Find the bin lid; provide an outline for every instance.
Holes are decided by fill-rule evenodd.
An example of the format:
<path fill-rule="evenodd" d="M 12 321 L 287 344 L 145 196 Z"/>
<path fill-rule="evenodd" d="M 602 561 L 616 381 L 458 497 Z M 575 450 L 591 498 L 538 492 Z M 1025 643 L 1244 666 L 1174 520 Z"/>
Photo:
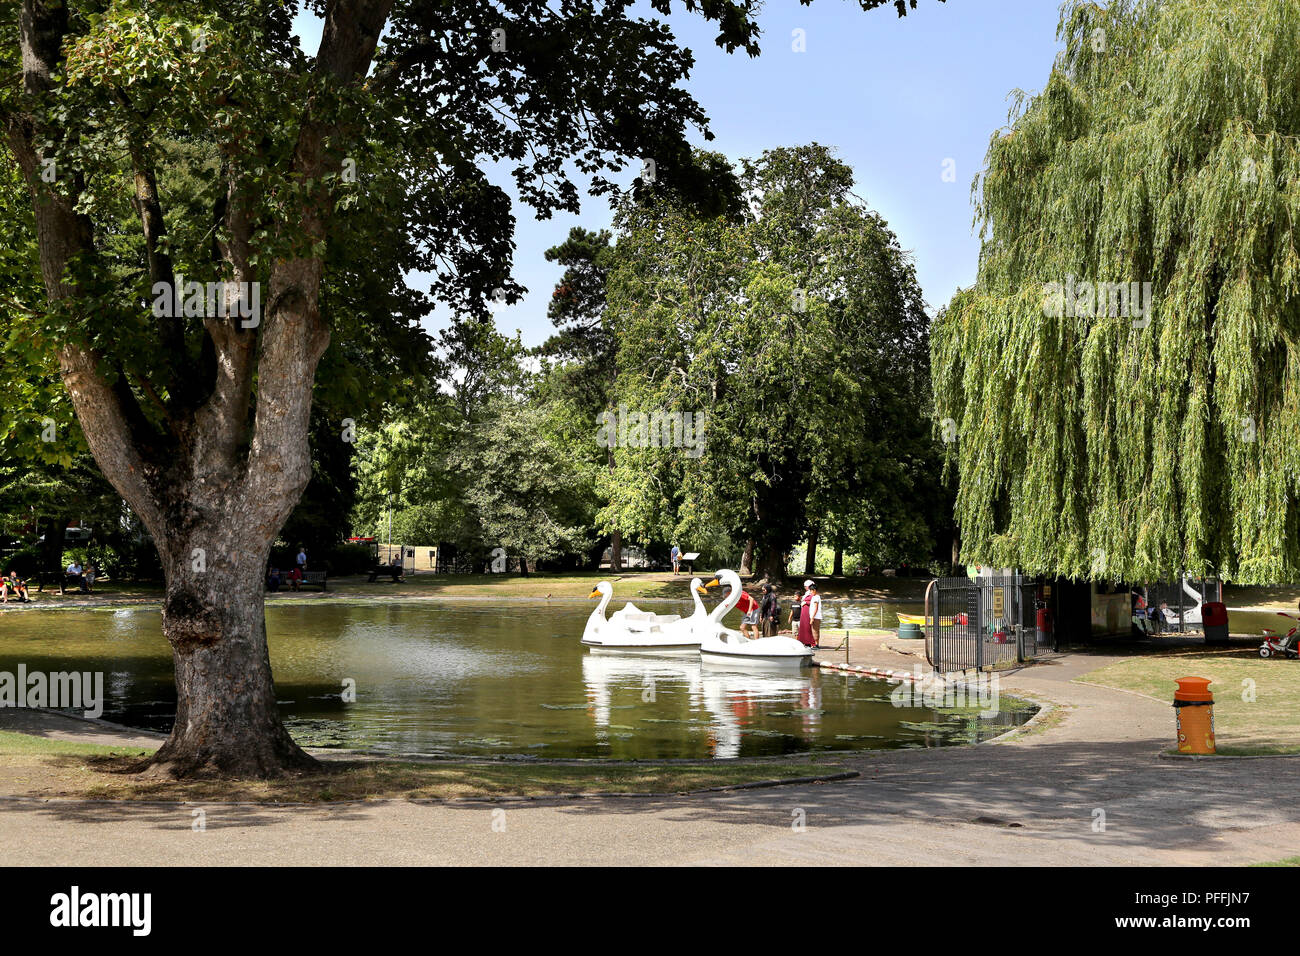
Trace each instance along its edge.
<path fill-rule="evenodd" d="M 1202 605 L 1202 622 L 1206 625 L 1226 625 L 1228 622 L 1228 617 L 1226 605 L 1222 602 L 1207 602 Z"/>
<path fill-rule="evenodd" d="M 1189 701 L 1213 701 L 1213 694 L 1207 689 L 1212 682 L 1208 679 L 1196 677 L 1184 677 L 1176 680 L 1178 688 L 1174 695 L 1174 700 Z"/>

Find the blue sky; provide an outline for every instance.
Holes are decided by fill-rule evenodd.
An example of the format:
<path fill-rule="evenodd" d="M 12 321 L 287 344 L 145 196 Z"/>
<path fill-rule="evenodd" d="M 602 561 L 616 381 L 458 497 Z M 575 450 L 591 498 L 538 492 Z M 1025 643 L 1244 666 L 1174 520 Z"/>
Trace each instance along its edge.
<path fill-rule="evenodd" d="M 864 14 L 854 0 L 817 0 L 808 8 L 792 0 L 771 0 L 761 14 L 763 55 L 756 59 L 725 53 L 713 45 L 713 33 L 701 19 L 680 12 L 669 19 L 681 44 L 694 52 L 697 66 L 685 84 L 707 112 L 716 138 L 709 146 L 735 160 L 772 147 L 817 142 L 837 148 L 840 157 L 856 171 L 856 192 L 887 219 L 903 247 L 914 253 L 919 280 L 932 311 L 945 304 L 956 289 L 974 282 L 979 244 L 971 225 L 970 184 L 982 165 L 990 135 L 1005 123 L 1011 90 L 1042 88 L 1056 53 L 1057 0 L 924 0 L 903 20 L 889 7 Z M 544 312 L 560 268 L 544 260 L 543 250 L 562 241 L 574 224 L 596 229 L 610 224 L 606 201 L 590 198 L 580 215 L 558 215 L 545 222 L 534 221 L 527 206 L 517 204 L 515 276 L 530 292 L 519 304 L 498 309 L 495 320 L 503 332 L 521 331 L 525 344 L 539 344 L 552 330 Z M 320 33 L 317 25 L 302 21 L 299 33 L 307 50 L 314 52 Z M 791 49 L 794 30 L 804 30 L 806 52 Z M 945 160 L 951 160 L 956 181 L 944 181 Z"/>

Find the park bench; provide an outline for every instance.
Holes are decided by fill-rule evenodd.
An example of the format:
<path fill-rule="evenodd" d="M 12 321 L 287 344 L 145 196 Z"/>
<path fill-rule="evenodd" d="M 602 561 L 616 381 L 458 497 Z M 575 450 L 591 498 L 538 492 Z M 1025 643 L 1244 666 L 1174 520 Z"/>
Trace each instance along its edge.
<path fill-rule="evenodd" d="M 299 585 L 300 589 L 309 585 L 319 585 L 322 591 L 327 590 L 327 571 L 305 571 L 302 575 L 302 580 Z"/>
<path fill-rule="evenodd" d="M 368 583 L 372 583 L 376 582 L 378 576 L 383 575 L 390 576 L 394 583 L 401 582 L 404 578 L 404 568 L 400 565 L 381 564 L 373 567 L 369 573 L 368 579 Z"/>
<path fill-rule="evenodd" d="M 92 593 L 83 575 L 70 574 L 65 571 L 60 572 L 62 576 L 61 591 L 72 590 L 76 590 L 82 593 Z"/>

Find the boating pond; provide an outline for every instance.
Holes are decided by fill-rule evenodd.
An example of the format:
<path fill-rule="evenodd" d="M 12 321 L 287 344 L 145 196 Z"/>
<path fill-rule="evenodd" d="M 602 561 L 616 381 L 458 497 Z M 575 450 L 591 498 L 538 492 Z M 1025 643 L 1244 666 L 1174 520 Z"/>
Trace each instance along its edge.
<path fill-rule="evenodd" d="M 702 665 L 697 658 L 591 654 L 578 643 L 592 605 L 575 602 L 409 601 L 401 604 L 320 599 L 296 603 L 278 600 L 267 607 L 268 640 L 278 699 L 291 734 L 303 745 L 408 754 L 636 759 L 757 756 L 799 752 L 935 746 L 970 743 L 997 735 L 1033 716 L 1033 705 L 1002 696 L 990 716 L 979 716 L 974 708 L 896 707 L 890 697 L 894 684 L 812 668 L 802 673 L 764 674 Z M 176 710 L 171 658 L 156 606 L 124 609 L 29 610 L 0 614 L 0 671 L 103 671 L 105 719 L 138 728 L 168 732 Z"/>

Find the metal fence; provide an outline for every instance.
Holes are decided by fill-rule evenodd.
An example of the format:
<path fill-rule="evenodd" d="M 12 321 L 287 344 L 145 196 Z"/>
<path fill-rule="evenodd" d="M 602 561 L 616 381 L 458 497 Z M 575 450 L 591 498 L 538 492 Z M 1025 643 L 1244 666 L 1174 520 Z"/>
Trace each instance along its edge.
<path fill-rule="evenodd" d="M 1027 660 L 1054 648 L 1050 631 L 1040 634 L 1036 627 L 1038 585 L 1035 580 L 1020 575 L 976 579 L 955 577 L 937 579 L 929 590 L 926 606 L 925 633 L 927 660 L 938 669 L 946 671 L 992 666 L 1002 662 Z"/>
<path fill-rule="evenodd" d="M 1222 584 L 1219 580 L 1186 578 L 1177 582 L 1164 582 L 1139 586 L 1136 591 L 1143 596 L 1148 612 L 1139 616 L 1154 622 L 1151 630 L 1157 633 L 1183 633 L 1202 630 L 1200 605 L 1207 602 L 1220 602 L 1222 598 Z M 1192 592 L 1200 596 L 1199 601 Z"/>
<path fill-rule="evenodd" d="M 511 556 L 497 557 L 477 555 L 458 554 L 454 556 L 440 559 L 434 564 L 433 571 L 439 574 L 521 574 L 523 566 L 520 556 Z"/>

